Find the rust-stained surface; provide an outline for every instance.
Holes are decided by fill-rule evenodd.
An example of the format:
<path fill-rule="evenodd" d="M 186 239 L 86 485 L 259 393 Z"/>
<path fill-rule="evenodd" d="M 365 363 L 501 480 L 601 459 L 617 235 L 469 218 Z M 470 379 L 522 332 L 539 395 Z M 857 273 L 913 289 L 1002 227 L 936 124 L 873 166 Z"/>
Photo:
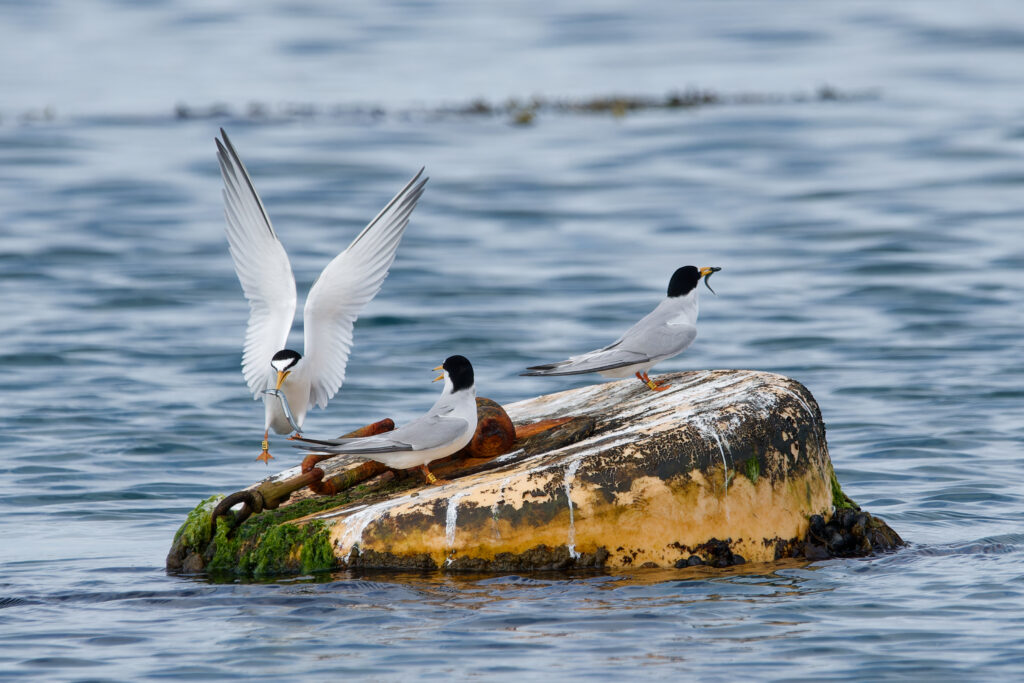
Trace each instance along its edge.
<path fill-rule="evenodd" d="M 292 522 L 298 525 L 320 519 L 327 525 L 338 567 L 407 567 L 510 571 L 534 568 L 676 566 L 694 556 L 707 557 L 709 549 L 750 562 L 770 561 L 807 535 L 810 515 L 832 515 L 831 469 L 820 412 L 811 394 L 797 381 L 762 371 L 694 371 L 661 376 L 673 385 L 665 392 L 652 392 L 632 379 L 538 397 L 504 407 L 515 424 L 582 414 L 597 421 L 589 437 L 559 449 L 530 455 L 517 451 L 498 457 L 508 463 L 434 488 L 425 486 L 397 493 L 376 502 L 319 512 Z M 277 477 L 294 476 L 290 470 Z"/>

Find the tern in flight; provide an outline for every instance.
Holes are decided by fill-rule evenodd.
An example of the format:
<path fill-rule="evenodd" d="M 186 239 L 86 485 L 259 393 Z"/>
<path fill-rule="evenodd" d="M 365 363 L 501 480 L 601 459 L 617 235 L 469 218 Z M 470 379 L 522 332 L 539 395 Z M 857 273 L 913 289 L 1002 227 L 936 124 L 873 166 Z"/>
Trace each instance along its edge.
<path fill-rule="evenodd" d="M 265 432 L 258 460 L 269 463 L 268 440 L 270 428 L 281 435 L 300 431 L 308 409 L 314 404 L 324 408 L 342 385 L 353 340 L 353 325 L 363 307 L 376 295 L 386 277 L 411 214 L 425 187 L 422 168 L 355 238 L 348 247 L 329 262 L 310 289 L 303 310 L 304 355 L 286 347 L 296 308 L 296 285 L 287 254 L 276 233 L 248 173 L 223 128 L 217 141 L 218 159 L 223 179 L 227 238 L 232 259 L 250 309 L 242 362 L 243 375 L 255 398 L 265 399 Z"/>

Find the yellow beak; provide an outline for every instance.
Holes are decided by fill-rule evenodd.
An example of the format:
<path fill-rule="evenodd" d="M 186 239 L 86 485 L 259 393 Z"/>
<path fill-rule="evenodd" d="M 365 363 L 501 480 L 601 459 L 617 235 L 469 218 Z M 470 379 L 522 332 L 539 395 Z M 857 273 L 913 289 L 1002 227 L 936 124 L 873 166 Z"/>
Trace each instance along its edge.
<path fill-rule="evenodd" d="M 705 267 L 700 269 L 700 276 L 705 277 L 715 272 L 717 272 L 722 269 L 718 267 Z"/>
<path fill-rule="evenodd" d="M 433 380 L 434 382 L 443 380 L 444 376 L 443 371 L 442 374 L 437 377 Z M 441 371 L 443 370 L 443 365 L 436 366 L 438 367 L 433 368 L 434 371 Z"/>
<path fill-rule="evenodd" d="M 276 385 L 275 390 L 279 390 L 285 379 L 290 373 L 290 371 L 279 371 Z"/>

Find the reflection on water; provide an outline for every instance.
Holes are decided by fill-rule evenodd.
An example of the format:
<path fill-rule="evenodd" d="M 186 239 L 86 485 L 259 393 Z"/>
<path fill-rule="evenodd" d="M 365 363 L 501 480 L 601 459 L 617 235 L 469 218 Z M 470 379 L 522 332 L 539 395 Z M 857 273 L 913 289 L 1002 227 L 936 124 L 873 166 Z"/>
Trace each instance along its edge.
<path fill-rule="evenodd" d="M 480 4 L 244 6 L 214 10 L 177 0 L 150 6 L 49 2 L 30 9 L 0 4 L 5 102 L 0 103 L 0 414 L 5 456 L 0 467 L 0 678 L 45 680 L 366 676 L 669 675 L 683 671 L 703 678 L 1010 678 L 1021 667 L 1021 445 L 1024 438 L 1022 131 L 1019 54 L 1024 21 L 1015 3 L 991 4 L 967 16 L 945 4 L 833 5 L 810 17 L 803 6 L 745 7 L 651 2 L 627 11 L 536 3 L 533 14 Z M 265 582 L 216 583 L 164 575 L 163 559 L 177 525 L 197 501 L 258 479 L 262 410 L 249 399 L 238 364 L 247 311 L 225 246 L 213 137 L 223 124 L 245 157 L 292 261 L 301 291 L 420 164 L 432 177 L 382 291 L 358 322 L 345 386 L 329 408 L 307 417 L 312 434 L 335 434 L 384 417 L 407 421 L 434 397 L 430 369 L 453 352 L 472 358 L 481 394 L 503 402 L 592 382 L 592 378 L 519 378 L 523 366 L 603 343 L 652 308 L 674 268 L 689 263 L 724 266 L 702 304 L 699 339 L 663 370 L 748 366 L 787 374 L 807 384 L 822 406 L 837 474 L 849 494 L 912 543 L 901 552 L 869 559 L 735 568 L 512 577 L 343 573 Z M 544 111 L 525 127 L 500 116 L 249 116 L 248 102 L 377 105 L 394 112 L 427 112 L 467 100 L 667 93 L 692 86 L 727 93 L 814 93 L 824 83 L 878 97 L 835 101 L 783 101 L 593 114 Z M 179 103 L 203 109 L 223 102 L 243 117 L 175 118 Z M 69 59 L 36 49 L 61 37 Z"/>

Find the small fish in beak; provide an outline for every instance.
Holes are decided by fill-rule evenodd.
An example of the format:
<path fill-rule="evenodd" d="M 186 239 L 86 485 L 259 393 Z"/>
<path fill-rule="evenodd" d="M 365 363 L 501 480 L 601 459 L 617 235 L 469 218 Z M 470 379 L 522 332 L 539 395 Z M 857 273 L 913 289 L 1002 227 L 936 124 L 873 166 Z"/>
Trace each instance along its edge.
<path fill-rule="evenodd" d="M 710 291 L 717 296 L 717 295 L 714 291 L 710 286 L 709 281 L 711 275 L 716 272 L 722 270 L 721 267 L 705 267 L 700 270 L 700 273 L 704 280 L 705 284 Z"/>

